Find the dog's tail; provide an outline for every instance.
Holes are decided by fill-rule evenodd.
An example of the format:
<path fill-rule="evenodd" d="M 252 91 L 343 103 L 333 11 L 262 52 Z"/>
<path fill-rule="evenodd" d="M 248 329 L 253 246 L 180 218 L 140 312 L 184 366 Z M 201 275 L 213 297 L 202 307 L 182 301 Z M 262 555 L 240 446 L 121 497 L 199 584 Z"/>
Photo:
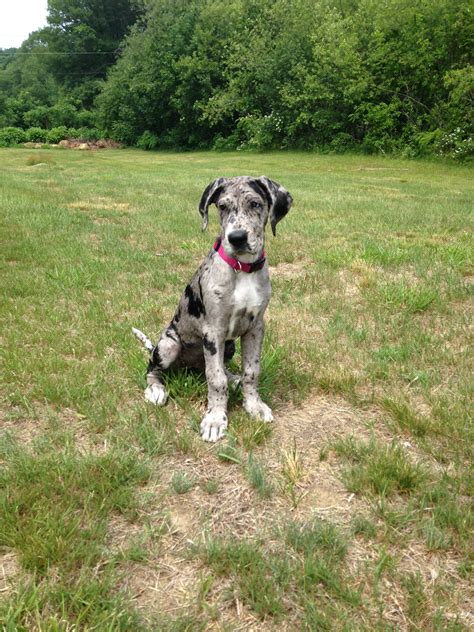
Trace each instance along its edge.
<path fill-rule="evenodd" d="M 132 327 L 132 331 L 133 333 L 136 337 L 144 346 L 149 352 L 153 351 L 154 346 L 150 339 L 141 331 L 139 329 Z"/>

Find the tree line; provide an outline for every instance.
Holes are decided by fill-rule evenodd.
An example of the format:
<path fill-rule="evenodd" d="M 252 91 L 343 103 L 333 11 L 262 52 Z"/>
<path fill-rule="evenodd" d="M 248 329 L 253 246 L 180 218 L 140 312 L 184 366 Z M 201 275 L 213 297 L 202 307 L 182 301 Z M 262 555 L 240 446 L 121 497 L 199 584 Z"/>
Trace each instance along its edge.
<path fill-rule="evenodd" d="M 263 149 L 271 148 L 398 153 L 406 155 L 442 154 L 465 159 L 473 154 L 472 129 L 474 72 L 472 62 L 473 25 L 471 0 L 228 0 L 48 0 L 48 26 L 31 34 L 19 49 L 0 51 L 0 127 L 25 131 L 30 128 L 60 135 L 73 128 L 76 133 L 103 135 L 123 143 L 147 149 L 168 148 Z"/>

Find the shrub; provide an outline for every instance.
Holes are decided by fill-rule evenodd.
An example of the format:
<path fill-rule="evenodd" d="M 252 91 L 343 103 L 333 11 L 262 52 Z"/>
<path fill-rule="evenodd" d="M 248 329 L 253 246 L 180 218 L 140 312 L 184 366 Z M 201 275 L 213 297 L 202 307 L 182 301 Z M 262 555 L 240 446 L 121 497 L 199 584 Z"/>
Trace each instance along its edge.
<path fill-rule="evenodd" d="M 31 142 L 42 143 L 46 142 L 47 131 L 41 128 L 37 127 L 30 127 L 26 132 L 26 141 Z"/>
<path fill-rule="evenodd" d="M 78 128 L 69 128 L 67 131 L 67 137 L 73 139 L 81 140 L 86 141 L 96 141 L 103 137 L 103 135 L 101 131 L 95 128 L 82 127 Z"/>
<path fill-rule="evenodd" d="M 0 129 L 0 147 L 6 147 L 13 146 L 26 141 L 26 136 L 25 132 L 21 128 L 13 127 L 7 127 Z"/>
<path fill-rule="evenodd" d="M 50 108 L 47 106 L 37 106 L 24 113 L 23 117 L 24 123 L 26 127 L 30 127 L 48 128 L 50 125 Z"/>
<path fill-rule="evenodd" d="M 354 140 L 350 134 L 343 132 L 339 132 L 341 133 L 336 134 L 330 143 L 330 151 L 338 153 L 343 153 L 350 150 L 354 150 Z"/>
<path fill-rule="evenodd" d="M 56 144 L 68 137 L 68 128 L 65 126 L 59 126 L 47 131 L 46 138 L 48 143 Z"/>
<path fill-rule="evenodd" d="M 215 138 L 212 149 L 216 151 L 232 151 L 236 149 L 239 144 L 238 137 L 234 134 L 233 135 L 226 137 L 219 135 Z"/>
<path fill-rule="evenodd" d="M 136 143 L 137 147 L 144 150 L 152 150 L 157 148 L 159 141 L 158 137 L 153 133 L 147 130 L 139 137 Z"/>
<path fill-rule="evenodd" d="M 424 132 L 420 132 L 414 135 L 413 142 L 415 149 L 416 155 L 423 156 L 436 154 L 439 143 L 443 136 L 442 130 L 436 128 L 436 130 Z"/>
<path fill-rule="evenodd" d="M 78 123 L 79 114 L 75 106 L 67 102 L 59 101 L 56 104 L 49 108 L 49 119 L 51 127 L 59 127 L 75 125 Z"/>
<path fill-rule="evenodd" d="M 134 129 L 132 125 L 126 122 L 122 122 L 117 121 L 113 125 L 109 135 L 112 139 L 121 143 L 132 145 L 137 139 Z"/>
<path fill-rule="evenodd" d="M 101 131 L 95 128 L 82 127 L 77 130 L 79 138 L 85 141 L 96 141 L 100 139 L 102 135 Z"/>
<path fill-rule="evenodd" d="M 466 160 L 474 158 L 474 142 L 471 136 L 466 131 L 459 127 L 457 127 L 449 133 L 443 135 L 438 144 L 438 150 L 439 154 L 458 160 Z"/>

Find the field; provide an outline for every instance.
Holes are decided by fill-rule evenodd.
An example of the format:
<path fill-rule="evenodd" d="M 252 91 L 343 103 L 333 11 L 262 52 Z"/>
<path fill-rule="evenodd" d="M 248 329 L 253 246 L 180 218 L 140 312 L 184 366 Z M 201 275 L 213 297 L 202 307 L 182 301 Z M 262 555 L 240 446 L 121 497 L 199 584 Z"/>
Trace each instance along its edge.
<path fill-rule="evenodd" d="M 18 630 L 469 630 L 474 624 L 470 578 L 472 567 L 472 427 L 471 423 L 472 365 L 468 338 L 472 315 L 472 170 L 458 165 L 354 156 L 328 156 L 299 153 L 147 153 L 129 150 L 96 151 L 0 149 L 2 384 L 0 394 L 1 445 L 0 629 Z M 155 339 L 172 315 L 181 292 L 219 230 L 214 212 L 207 233 L 201 233 L 197 204 L 204 187 L 218 175 L 265 174 L 283 184 L 294 195 L 294 207 L 266 242 L 274 293 L 267 315 L 261 393 L 274 410 L 274 424 L 252 422 L 242 411 L 240 393 L 231 393 L 229 435 L 216 445 L 202 443 L 197 432 L 206 401 L 206 384 L 200 375 L 179 372 L 169 377 L 170 402 L 158 410 L 142 400 L 146 356 L 129 330 L 135 325 Z"/>

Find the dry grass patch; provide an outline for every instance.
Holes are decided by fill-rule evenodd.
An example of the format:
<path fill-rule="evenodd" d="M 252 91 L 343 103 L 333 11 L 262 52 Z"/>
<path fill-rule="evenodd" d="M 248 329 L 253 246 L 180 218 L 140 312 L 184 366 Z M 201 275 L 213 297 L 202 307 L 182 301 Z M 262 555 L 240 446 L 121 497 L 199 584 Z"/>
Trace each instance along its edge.
<path fill-rule="evenodd" d="M 98 196 L 93 199 L 76 201 L 68 204 L 68 208 L 84 211 L 100 211 L 104 210 L 111 211 L 125 211 L 129 212 L 135 210 L 129 202 L 118 202 L 111 198 L 102 197 Z"/>
<path fill-rule="evenodd" d="M 9 593 L 14 590 L 22 574 L 22 570 L 17 555 L 14 551 L 10 551 L 0 551 L 0 599 L 4 596 L 8 596 Z"/>
<path fill-rule="evenodd" d="M 313 262 L 307 259 L 301 260 L 290 262 L 283 262 L 273 266 L 269 265 L 270 276 L 276 278 L 290 279 L 303 278 L 306 273 L 310 271 L 314 264 Z"/>

